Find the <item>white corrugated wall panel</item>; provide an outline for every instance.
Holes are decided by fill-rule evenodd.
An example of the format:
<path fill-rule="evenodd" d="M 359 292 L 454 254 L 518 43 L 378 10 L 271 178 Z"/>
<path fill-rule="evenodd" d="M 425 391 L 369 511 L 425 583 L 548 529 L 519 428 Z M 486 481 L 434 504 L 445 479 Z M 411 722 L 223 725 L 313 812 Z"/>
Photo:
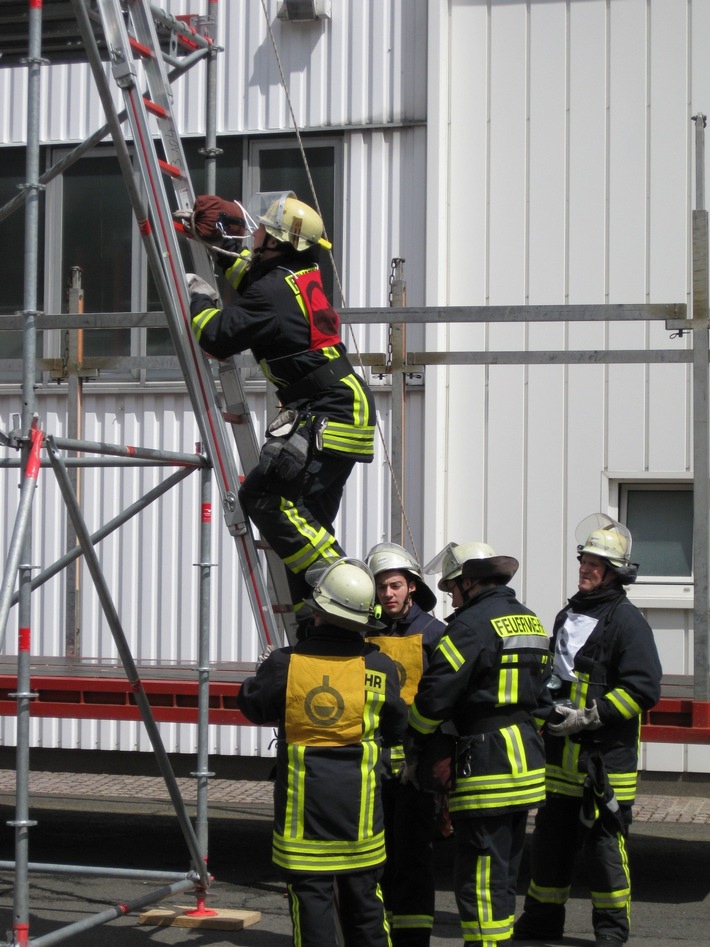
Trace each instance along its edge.
<path fill-rule="evenodd" d="M 428 256 L 427 302 L 431 305 L 689 302 L 690 210 L 694 192 L 694 130 L 689 116 L 709 109 L 710 69 L 697 44 L 710 19 L 707 3 L 674 4 L 665 0 L 592 0 L 565 3 L 490 2 L 430 5 L 430 66 L 441 65 L 429 118 L 429 167 L 448 168 L 445 193 L 452 196 L 442 211 L 440 180 L 429 180 L 429 218 L 442 251 Z M 436 440 L 435 456 L 426 463 L 425 496 L 435 497 L 435 524 L 427 530 L 427 557 L 449 540 L 487 539 L 498 551 L 521 557 L 521 569 L 513 584 L 548 626 L 576 583 L 574 528 L 587 512 L 610 508 L 609 475 L 628 479 L 654 473 L 682 477 L 691 468 L 691 370 L 684 365 L 499 366 L 440 369 L 427 375 L 427 430 Z M 429 346 L 471 350 L 686 349 L 689 338 L 673 338 L 664 325 L 620 322 L 450 327 L 428 331 Z M 692 651 L 691 614 L 682 610 L 650 614 L 669 673 L 689 673 L 692 665 L 673 666 L 669 656 Z M 708 754 L 693 752 L 693 766 L 710 770 Z"/>
<path fill-rule="evenodd" d="M 448 113 L 441 117 L 450 122 L 450 193 L 471 198 L 450 203 L 446 235 L 448 250 L 444 274 L 426 274 L 439 295 L 429 302 L 510 304 L 687 301 L 689 123 L 685 106 L 688 63 L 677 59 L 688 40 L 685 11 L 674 16 L 668 4 L 635 0 L 562 4 L 492 3 L 438 9 L 448 20 Z M 441 543 L 449 527 L 460 534 L 463 514 L 471 528 L 530 551 L 528 536 L 539 535 L 540 506 L 534 502 L 549 466 L 555 485 L 546 504 L 558 532 L 573 529 L 575 517 L 602 502 L 601 470 L 687 469 L 688 370 L 681 366 L 640 366 L 453 369 L 439 373 L 446 386 L 446 410 L 439 415 L 449 431 L 446 479 L 430 466 L 427 483 L 448 489 Z M 622 323 L 614 325 L 523 326 L 458 327 L 447 334 L 451 348 L 526 349 L 684 347 L 688 339 L 671 341 L 664 327 Z M 479 445 L 485 445 L 489 471 L 480 475 L 485 497 L 480 505 L 476 473 L 469 498 L 471 464 L 459 476 L 455 471 L 469 450 L 476 470 Z M 543 599 L 552 613 L 567 592 L 556 579 L 557 594 L 547 581 Z M 468 412 L 472 392 L 487 399 L 484 419 L 476 405 Z M 665 181 L 670 180 L 674 209 L 667 221 Z M 663 274 L 651 281 L 651 264 L 663 259 Z M 663 179 L 655 168 L 655 152 L 662 152 Z M 536 591 L 524 573 L 520 578 L 532 598 Z M 432 120 L 432 149 L 442 140 Z M 662 79 L 664 70 L 671 72 L 673 95 Z M 550 433 L 549 412 L 560 426 Z M 455 444 L 465 429 L 468 445 Z M 677 148 L 667 147 L 672 129 Z M 485 391 L 475 381 L 483 371 Z M 657 72 L 648 68 L 652 50 Z"/>
<path fill-rule="evenodd" d="M 280 0 L 266 0 L 266 17 L 260 0 L 228 0 L 215 4 L 174 0 L 167 9 L 171 15 L 217 13 L 217 43 L 225 50 L 217 58 L 217 133 L 293 132 L 293 115 L 299 128 L 326 129 L 352 126 L 387 125 L 426 119 L 426 0 L 380 0 L 376 4 L 357 0 L 336 0 L 331 5 L 331 18 L 308 23 L 290 23 L 276 18 Z M 88 65 L 75 64 L 48 67 L 42 71 L 41 141 L 48 144 L 83 141 L 105 121 Z M 0 69 L 0 141 L 6 145 L 26 142 L 26 69 Z M 201 62 L 174 84 L 176 120 L 185 135 L 205 134 L 206 68 Z M 283 86 L 279 61 L 283 70 L 286 90 Z"/>

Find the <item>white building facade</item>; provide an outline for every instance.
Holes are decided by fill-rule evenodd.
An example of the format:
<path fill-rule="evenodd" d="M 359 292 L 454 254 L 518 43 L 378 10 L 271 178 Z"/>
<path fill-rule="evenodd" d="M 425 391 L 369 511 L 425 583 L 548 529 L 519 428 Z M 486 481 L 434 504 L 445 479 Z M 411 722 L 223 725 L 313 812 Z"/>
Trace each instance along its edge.
<path fill-rule="evenodd" d="M 218 60 L 218 191 L 228 197 L 290 187 L 308 201 L 308 184 L 293 123 L 297 122 L 334 248 L 333 300 L 351 309 L 387 306 L 392 259 L 404 259 L 408 307 L 692 304 L 691 214 L 696 202 L 695 116 L 710 110 L 710 65 L 701 45 L 710 28 L 710 6 L 697 0 L 331 0 L 326 18 L 301 24 L 277 18 L 280 0 L 225 0 L 215 3 L 165 3 L 171 14 L 217 12 Z M 488 322 L 408 326 L 409 351 L 501 354 L 492 363 L 427 366 L 421 379 L 407 385 L 404 506 L 411 534 L 405 540 L 425 563 L 448 542 L 481 539 L 522 562 L 513 586 L 548 626 L 576 585 L 575 525 L 591 512 L 604 511 L 629 523 L 650 566 L 631 593 L 654 627 L 665 673 L 693 674 L 692 497 L 692 369 L 687 363 L 634 360 L 627 364 L 537 362 L 526 353 L 689 350 L 693 340 L 657 321 L 505 321 Z M 99 554 L 135 657 L 143 661 L 191 663 L 197 658 L 199 485 L 195 475 L 100 545 Z M 158 307 L 109 144 L 48 184 L 42 207 L 43 308 L 62 313 L 68 269 L 82 266 L 87 311 L 144 311 Z M 85 381 L 83 439 L 190 452 L 199 436 L 185 388 L 169 370 L 121 368 Z M 365 370 L 376 390 L 382 440 L 373 465 L 359 467 L 349 482 L 336 530 L 349 554 L 360 556 L 389 535 L 391 484 L 387 461 L 392 435 L 391 381 Z M 57 64 L 44 70 L 40 125 L 46 167 L 105 121 L 87 66 Z M 216 661 L 254 661 L 258 646 L 231 539 L 214 513 L 211 657 Z M 0 204 L 8 201 L 21 178 L 27 114 L 25 72 L 0 69 Z M 96 721 L 34 720 L 33 745 L 112 750 L 149 749 L 140 725 Z M 163 477 L 161 471 L 100 469 L 84 473 L 82 509 L 93 530 Z M 49 472 L 42 472 L 33 521 L 34 559 L 45 566 L 63 552 L 66 517 Z M 55 578 L 33 596 L 33 654 L 62 656 L 65 642 L 63 581 Z M 198 169 L 205 131 L 205 72 L 199 67 L 174 86 L 187 151 Z M 133 329 L 88 339 L 89 353 L 139 356 L 170 353 L 162 330 Z M 673 772 L 710 772 L 710 747 L 649 744 L 642 751 L 645 769 Z M 87 576 L 82 584 L 81 655 L 109 660 L 116 650 Z M 266 755 L 272 733 L 254 728 L 210 727 L 211 753 Z M 67 429 L 66 386 L 39 374 L 36 405 L 45 431 L 62 435 Z M 352 354 L 387 352 L 386 325 L 349 328 L 344 335 Z M 9 542 L 17 506 L 17 471 L 1 470 L 0 534 Z M 20 404 L 18 378 L 10 376 L 0 388 L 0 428 L 7 430 Z M 193 752 L 196 728 L 165 723 L 161 728 L 168 751 Z M 268 408 L 257 378 L 247 384 L 257 430 L 262 431 Z M 38 345 L 44 358 L 62 358 L 63 333 L 45 330 Z M 22 308 L 13 270 L 0 318 Z M 1 333 L 5 353 L 19 358 L 17 337 Z M 14 720 L 0 719 L 2 742 L 14 741 Z M 12 654 L 17 618 L 11 612 L 5 649 Z"/>

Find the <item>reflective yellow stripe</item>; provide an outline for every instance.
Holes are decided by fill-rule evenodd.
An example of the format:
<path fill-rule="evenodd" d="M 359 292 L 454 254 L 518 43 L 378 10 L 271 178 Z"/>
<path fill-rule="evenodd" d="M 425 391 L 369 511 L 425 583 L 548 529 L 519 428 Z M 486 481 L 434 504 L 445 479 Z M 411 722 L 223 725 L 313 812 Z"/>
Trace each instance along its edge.
<path fill-rule="evenodd" d="M 640 715 L 642 710 L 641 706 L 633 699 L 627 691 L 621 688 L 616 688 L 604 696 L 609 700 L 622 715 L 625 719 L 631 719 L 635 716 Z"/>
<path fill-rule="evenodd" d="M 576 767 L 572 769 L 563 768 L 557 765 L 547 764 L 546 769 L 546 779 L 547 791 L 565 796 L 580 797 L 583 795 L 583 784 L 587 774 L 578 772 Z M 577 757 L 580 748 L 577 745 Z"/>
<path fill-rule="evenodd" d="M 519 727 L 516 725 L 501 730 L 500 733 L 506 745 L 507 754 L 511 769 L 511 773 L 515 776 L 521 775 L 525 772 L 526 764 L 526 759 L 524 743 Z"/>
<path fill-rule="evenodd" d="M 352 425 L 329 420 L 322 436 L 323 448 L 344 453 L 353 453 L 368 456 L 374 455 L 374 436 L 375 428 L 371 426 L 356 427 Z"/>
<path fill-rule="evenodd" d="M 544 801 L 545 797 L 545 783 L 544 770 L 530 770 L 525 776 L 517 777 L 505 774 L 475 777 L 457 777 L 456 785 L 450 796 L 449 809 L 451 813 L 468 811 L 474 809 L 482 810 L 513 806 L 527 806 L 531 807 Z"/>
<path fill-rule="evenodd" d="M 354 398 L 353 405 L 353 424 L 361 428 L 369 425 L 370 421 L 368 400 L 364 392 L 360 379 L 355 374 L 351 374 L 341 379 L 342 383 L 349 387 L 352 390 Z"/>
<path fill-rule="evenodd" d="M 288 765 L 289 771 L 288 788 L 284 824 L 290 837 L 299 838 L 302 833 L 304 821 L 305 777 L 306 770 L 305 763 L 305 746 L 291 745 L 288 748 Z"/>
<path fill-rule="evenodd" d="M 462 920 L 461 925 L 464 943 L 474 943 L 482 947 L 492 947 L 501 942 L 506 942 L 511 939 L 513 931 L 513 915 L 509 915 L 503 918 L 496 918 L 493 905 L 493 898 L 491 888 L 491 856 L 479 856 L 476 860 L 474 869 L 476 880 L 476 920 Z"/>
<path fill-rule="evenodd" d="M 464 657 L 454 644 L 449 636 L 445 634 L 440 641 L 436 651 L 441 651 L 444 656 L 455 672 L 461 669 L 465 662 Z"/>
<path fill-rule="evenodd" d="M 423 734 L 433 733 L 442 721 L 430 719 L 425 717 L 419 713 L 416 707 L 416 699 L 409 710 L 409 725 L 414 729 Z"/>
<path fill-rule="evenodd" d="M 318 872 L 350 871 L 380 865 L 385 858 L 384 831 L 366 840 L 338 840 L 330 841 L 286 838 L 279 833 L 274 832 L 273 838 L 272 857 L 275 864 L 291 870 Z"/>
<path fill-rule="evenodd" d="M 608 778 L 618 801 L 624 803 L 633 802 L 635 798 L 637 786 L 637 771 L 627 773 L 609 773 Z"/>
<path fill-rule="evenodd" d="M 528 894 L 533 898 L 541 903 L 548 904 L 562 905 L 568 901 L 571 889 L 571 886 L 561 887 L 544 887 L 537 884 L 531 880 L 528 890 Z"/>
<path fill-rule="evenodd" d="M 294 273 L 290 273 L 285 277 L 285 281 L 294 293 L 297 302 L 305 319 L 308 321 L 309 317 L 307 308 L 305 304 L 300 290 L 296 281 L 299 275 L 318 269 L 317 265 L 315 265 Z"/>
<path fill-rule="evenodd" d="M 630 874 L 628 860 L 628 852 L 624 836 L 619 832 L 617 838 L 626 885 L 622 888 L 608 892 L 590 891 L 593 906 L 600 910 L 625 910 L 627 918 L 630 910 L 631 893 L 630 884 Z"/>
<path fill-rule="evenodd" d="M 204 310 L 203 310 L 192 318 L 192 329 L 199 343 L 203 331 L 208 322 L 216 315 L 222 311 L 216 308 L 209 308 Z"/>
<path fill-rule="evenodd" d="M 385 697 L 385 689 L 377 690 L 366 689 L 365 696 L 365 706 L 363 714 L 363 736 L 362 743 L 363 751 L 361 763 L 361 795 L 360 818 L 358 830 L 359 837 L 364 838 L 371 837 L 373 833 L 375 812 L 378 788 L 377 767 L 379 756 L 379 748 L 374 738 L 378 727 L 380 713 Z"/>
<path fill-rule="evenodd" d="M 505 658 L 514 656 L 504 656 L 502 665 L 499 672 L 498 687 L 498 703 L 502 705 L 518 704 L 519 684 L 519 672 L 517 666 L 511 666 L 518 662 L 514 661 L 506 662 Z"/>
<path fill-rule="evenodd" d="M 304 571 L 319 558 L 329 561 L 334 561 L 340 557 L 332 548 L 336 541 L 334 536 L 323 527 L 316 529 L 308 523 L 294 504 L 285 498 L 281 498 L 280 511 L 288 520 L 294 528 L 306 541 L 303 547 L 283 560 L 286 566 L 293 572 L 298 574 Z"/>
<path fill-rule="evenodd" d="M 294 939 L 294 947 L 302 947 L 302 937 L 300 928 L 301 924 L 300 913 L 300 902 L 291 884 L 287 884 L 287 889 L 290 895 L 289 900 L 290 910 L 292 918 L 293 933 Z"/>

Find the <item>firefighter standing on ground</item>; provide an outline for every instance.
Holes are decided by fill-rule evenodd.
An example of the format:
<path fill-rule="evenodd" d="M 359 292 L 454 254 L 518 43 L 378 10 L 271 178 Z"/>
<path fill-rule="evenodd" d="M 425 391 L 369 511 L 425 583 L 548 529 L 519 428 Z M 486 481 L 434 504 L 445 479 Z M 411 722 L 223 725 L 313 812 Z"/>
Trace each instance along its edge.
<path fill-rule="evenodd" d="M 412 784 L 401 784 L 399 774 L 404 762 L 404 750 L 401 746 L 391 747 L 389 765 L 385 765 L 382 790 L 387 852 L 387 860 L 382 885 L 387 911 L 391 915 L 392 939 L 394 947 L 429 947 L 434 919 L 435 885 L 433 858 L 433 841 L 436 813 L 436 799 L 433 793 L 419 790 Z M 366 562 L 375 579 L 376 593 L 382 611 L 383 631 L 369 639 L 394 660 L 400 674 L 401 694 L 407 705 L 411 705 L 423 672 L 427 667 L 445 627 L 444 623 L 429 614 L 436 604 L 436 596 L 425 583 L 420 567 L 412 555 L 400 545 L 380 542 L 369 551 Z"/>
<path fill-rule="evenodd" d="M 339 331 L 339 317 L 325 296 L 318 264 L 319 248 L 330 249 L 319 214 L 289 193 L 272 202 L 252 237 L 253 247 L 222 266 L 237 295 L 235 304 L 216 308 L 216 292 L 199 277 L 187 276 L 191 295 L 192 326 L 201 348 L 220 360 L 250 348 L 267 379 L 274 384 L 284 410 L 272 424 L 257 467 L 248 474 L 240 490 L 240 502 L 262 535 L 286 565 L 296 618 L 308 589 L 304 578 L 306 570 L 318 560 L 330 564 L 345 554 L 334 536 L 333 524 L 347 479 L 355 463 L 373 460 L 375 409 L 371 390 L 350 364 Z"/>
<path fill-rule="evenodd" d="M 442 721 L 453 720 L 459 735 L 455 782 L 449 800 L 456 847 L 454 885 L 464 942 L 487 947 L 508 945 L 512 936 L 517 874 L 525 840 L 527 812 L 544 801 L 544 750 L 538 727 L 552 705 L 546 683 L 549 676 L 549 640 L 535 613 L 518 602 L 507 584 L 519 567 L 516 559 L 497 555 L 485 542 L 461 545 L 450 544 L 425 570 L 443 572 L 439 587 L 451 593 L 455 611 L 422 680 L 409 715 L 405 779 L 417 773 L 417 757 Z"/>
<path fill-rule="evenodd" d="M 555 700 L 568 702 L 559 706 L 560 722 L 546 726 L 547 802 L 539 811 L 532 839 L 531 878 L 523 913 L 515 925 L 515 937 L 524 940 L 562 938 L 575 854 L 583 847 L 592 899 L 592 920 L 597 947 L 613 947 L 627 941 L 629 933 L 630 882 L 626 844 L 636 790 L 641 714 L 659 700 L 662 671 L 651 628 L 627 596 L 623 586 L 635 582 L 638 566 L 630 562 L 631 536 L 625 527 L 603 514 L 594 514 L 578 525 L 579 590 L 555 619 L 552 644 L 554 665 L 550 688 Z"/>
<path fill-rule="evenodd" d="M 273 861 L 285 871 L 295 943 L 303 947 L 322 947 L 336 942 L 334 891 L 336 885 L 345 947 L 391 947 L 379 879 L 386 854 L 381 799 L 381 745 L 401 743 L 406 726 L 406 706 L 400 697 L 397 670 L 391 660 L 362 637 L 381 626 L 373 617 L 374 581 L 364 562 L 346 558 L 318 572 L 311 604 L 316 622 L 306 639 L 293 647 L 275 650 L 259 667 L 255 676 L 244 681 L 238 695 L 238 706 L 253 723 L 262 724 L 279 721 L 274 806 Z"/>

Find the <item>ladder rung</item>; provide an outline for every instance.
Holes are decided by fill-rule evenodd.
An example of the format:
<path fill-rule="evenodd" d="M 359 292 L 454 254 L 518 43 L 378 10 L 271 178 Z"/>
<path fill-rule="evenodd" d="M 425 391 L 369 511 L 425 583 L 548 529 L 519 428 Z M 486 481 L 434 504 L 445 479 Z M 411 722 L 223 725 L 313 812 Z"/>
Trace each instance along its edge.
<path fill-rule="evenodd" d="M 145 58 L 152 58 L 153 54 L 150 48 L 132 37 L 129 37 L 129 43 L 132 49 L 141 56 Z"/>
<path fill-rule="evenodd" d="M 178 167 L 158 158 L 158 163 L 162 171 L 170 176 L 174 178 L 182 178 L 183 174 Z"/>
<path fill-rule="evenodd" d="M 168 113 L 166 109 L 148 98 L 144 96 L 144 103 L 146 110 L 157 117 L 162 118 L 167 117 Z"/>

